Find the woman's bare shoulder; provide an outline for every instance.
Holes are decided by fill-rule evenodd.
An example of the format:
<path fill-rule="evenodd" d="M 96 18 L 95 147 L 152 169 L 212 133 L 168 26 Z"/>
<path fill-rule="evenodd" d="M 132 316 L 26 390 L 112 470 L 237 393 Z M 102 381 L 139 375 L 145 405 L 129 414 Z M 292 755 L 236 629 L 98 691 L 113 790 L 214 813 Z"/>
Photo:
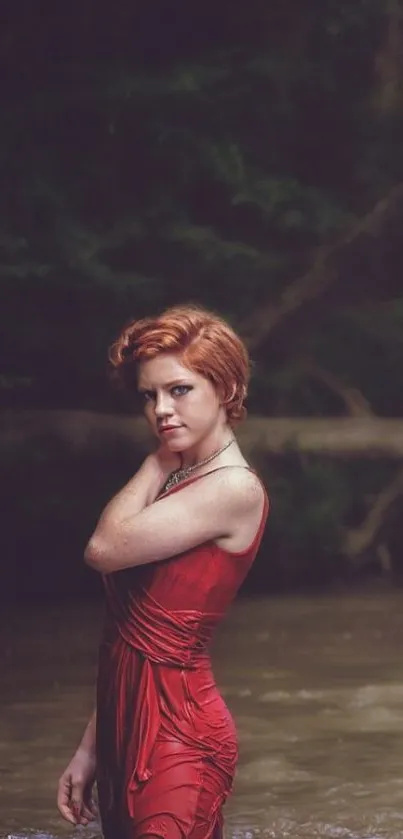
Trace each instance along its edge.
<path fill-rule="evenodd" d="M 201 476 L 202 480 L 197 482 L 201 490 L 204 480 L 208 481 L 210 491 L 214 492 L 213 486 L 216 492 L 224 492 L 228 501 L 232 501 L 235 505 L 245 510 L 254 505 L 265 496 L 266 492 L 262 480 L 253 469 L 246 465 L 240 464 L 230 464 L 211 471 Z"/>

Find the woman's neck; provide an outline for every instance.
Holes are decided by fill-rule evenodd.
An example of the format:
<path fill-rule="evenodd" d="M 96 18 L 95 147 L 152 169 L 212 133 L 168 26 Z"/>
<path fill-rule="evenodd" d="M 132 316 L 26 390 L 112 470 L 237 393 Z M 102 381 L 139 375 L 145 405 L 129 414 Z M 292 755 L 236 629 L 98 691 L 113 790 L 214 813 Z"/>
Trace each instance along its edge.
<path fill-rule="evenodd" d="M 211 457 L 213 459 L 214 454 L 217 458 L 221 452 L 235 438 L 230 427 L 226 427 L 220 434 L 201 442 L 196 446 L 189 449 L 181 453 L 181 464 L 182 468 L 191 468 Z"/>

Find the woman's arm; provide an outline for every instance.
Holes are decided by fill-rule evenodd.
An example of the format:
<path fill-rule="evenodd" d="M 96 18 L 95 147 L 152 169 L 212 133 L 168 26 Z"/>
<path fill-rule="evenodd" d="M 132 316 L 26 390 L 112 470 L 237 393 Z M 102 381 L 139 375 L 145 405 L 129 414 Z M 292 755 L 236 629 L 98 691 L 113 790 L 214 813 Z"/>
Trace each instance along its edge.
<path fill-rule="evenodd" d="M 180 466 L 180 458 L 162 446 L 158 452 L 147 457 L 138 471 L 107 505 L 101 515 L 95 530 L 85 550 L 84 559 L 91 566 L 94 550 L 103 540 L 105 536 L 110 541 L 115 541 L 123 531 L 124 523 L 130 520 L 154 502 L 172 471 Z"/>
<path fill-rule="evenodd" d="M 72 759 L 59 779 L 57 799 L 58 808 L 62 816 L 71 823 L 85 825 L 95 817 L 95 809 L 92 799 L 92 790 L 95 779 L 96 767 L 96 711 L 94 711 L 86 728 L 81 741 Z"/>
<path fill-rule="evenodd" d="M 106 506 L 100 517 L 95 533 L 99 530 L 107 527 L 109 531 L 120 526 L 122 522 L 129 517 L 140 512 L 153 501 L 160 490 L 163 480 L 163 474 L 155 457 L 149 456 L 145 460 L 140 468 L 124 487 L 118 492 Z"/>
<path fill-rule="evenodd" d="M 264 496 L 261 483 L 253 473 L 245 469 L 225 469 L 203 476 L 200 481 L 192 483 L 148 506 L 132 506 L 130 515 L 120 518 L 117 526 L 116 516 L 103 515 L 88 544 L 85 554 L 85 560 L 93 569 L 105 574 L 126 568 L 166 559 L 208 541 L 232 536 L 243 528 L 247 529 L 252 518 L 256 526 L 263 510 Z M 146 496 L 145 485 L 138 495 Z"/>
<path fill-rule="evenodd" d="M 96 737 L 96 721 L 97 713 L 95 708 L 86 727 L 82 738 L 78 748 L 92 755 L 95 755 Z"/>

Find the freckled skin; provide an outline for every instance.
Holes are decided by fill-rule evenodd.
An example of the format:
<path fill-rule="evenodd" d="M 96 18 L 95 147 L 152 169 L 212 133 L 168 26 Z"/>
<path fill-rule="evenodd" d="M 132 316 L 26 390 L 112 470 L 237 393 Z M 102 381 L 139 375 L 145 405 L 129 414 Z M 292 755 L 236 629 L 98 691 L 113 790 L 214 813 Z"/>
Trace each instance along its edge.
<path fill-rule="evenodd" d="M 247 573 L 258 550 L 269 507 L 260 480 L 250 471 L 235 441 L 212 462 L 194 472 L 189 480 L 158 497 L 170 473 L 181 465 L 193 466 L 221 449 L 234 436 L 223 405 L 211 382 L 183 365 L 178 355 L 164 355 L 138 365 L 138 388 L 143 395 L 145 415 L 160 444 L 157 451 L 149 456 L 135 476 L 105 508 L 85 554 L 87 563 L 104 575 L 107 615 L 99 655 L 96 758 L 99 801 L 105 839 L 141 839 L 160 837 L 167 839 L 222 839 L 222 807 L 231 790 L 237 759 L 237 743 L 234 722 L 215 684 L 208 653 L 209 641 Z"/>
<path fill-rule="evenodd" d="M 190 464 L 199 461 L 221 447 L 226 438 L 231 434 L 226 415 L 215 388 L 207 379 L 184 366 L 177 355 L 167 355 L 139 364 L 138 381 L 139 392 L 144 393 L 145 415 L 155 435 L 173 452 L 183 453 L 183 461 Z M 163 426 L 172 425 L 177 427 L 175 431 L 168 435 L 161 434 L 160 430 Z"/>

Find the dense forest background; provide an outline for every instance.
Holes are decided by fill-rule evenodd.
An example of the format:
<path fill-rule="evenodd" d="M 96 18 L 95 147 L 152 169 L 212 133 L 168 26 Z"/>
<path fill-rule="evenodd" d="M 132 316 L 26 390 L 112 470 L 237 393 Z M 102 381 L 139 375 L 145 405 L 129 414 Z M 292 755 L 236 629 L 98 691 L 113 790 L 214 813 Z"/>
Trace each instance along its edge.
<path fill-rule="evenodd" d="M 0 64 L 2 125 L 0 135 L 0 269 L 2 346 L 0 373 L 3 502 L 1 592 L 6 598 L 91 593 L 98 585 L 81 561 L 82 548 L 103 502 L 128 478 L 144 453 L 144 435 L 129 413 L 134 409 L 109 385 L 106 350 L 123 323 L 177 301 L 197 301 L 222 312 L 247 339 L 255 364 L 244 437 L 246 450 L 266 478 L 272 498 L 272 512 L 264 546 L 248 585 L 273 590 L 386 581 L 398 585 L 403 568 L 401 517 L 403 510 L 403 390 L 400 383 L 403 360 L 403 3 L 399 0 L 322 0 L 234 3 L 226 0 L 126 2 L 38 3 L 5 2 L 0 13 Z"/>

